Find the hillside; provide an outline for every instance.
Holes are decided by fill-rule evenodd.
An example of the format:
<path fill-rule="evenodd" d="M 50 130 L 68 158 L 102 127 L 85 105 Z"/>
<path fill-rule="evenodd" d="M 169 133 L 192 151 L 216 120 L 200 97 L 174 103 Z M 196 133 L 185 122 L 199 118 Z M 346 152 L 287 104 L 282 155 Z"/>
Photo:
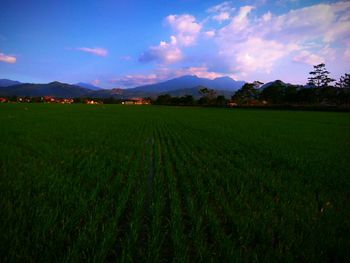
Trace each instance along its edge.
<path fill-rule="evenodd" d="M 22 83 L 18 81 L 14 81 L 9 79 L 0 79 L 0 87 L 7 87 L 17 85 Z"/>
<path fill-rule="evenodd" d="M 30 84 L 28 83 L 16 85 L 8 87 L 0 87 L 0 95 L 5 96 L 30 96 L 34 97 L 39 96 L 52 96 L 64 98 L 75 97 L 88 96 L 90 90 L 76 86 L 55 81 L 47 84 Z"/>

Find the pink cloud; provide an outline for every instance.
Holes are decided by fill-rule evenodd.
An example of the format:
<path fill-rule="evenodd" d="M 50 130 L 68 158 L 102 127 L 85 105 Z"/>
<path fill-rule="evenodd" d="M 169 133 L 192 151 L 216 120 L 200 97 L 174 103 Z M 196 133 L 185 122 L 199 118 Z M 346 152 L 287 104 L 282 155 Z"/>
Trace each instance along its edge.
<path fill-rule="evenodd" d="M 224 74 L 216 72 L 211 71 L 210 72 L 206 66 L 201 66 L 197 67 L 186 67 L 175 70 L 174 70 L 173 74 L 178 77 L 180 76 L 187 75 L 196 75 L 197 77 L 213 79 L 215 78 L 224 76 Z"/>
<path fill-rule="evenodd" d="M 237 77 L 234 75 L 230 75 L 217 72 L 210 71 L 206 66 L 201 66 L 197 67 L 188 67 L 178 68 L 174 69 L 166 67 L 161 67 L 155 70 L 154 73 L 148 74 L 132 74 L 123 76 L 119 78 L 112 79 L 110 82 L 114 84 L 123 86 L 124 87 L 132 87 L 142 85 L 152 84 L 174 78 L 186 75 L 195 75 L 198 77 L 213 79 L 218 77 L 227 76 L 235 78 Z"/>
<path fill-rule="evenodd" d="M 302 51 L 298 54 L 299 55 L 294 56 L 293 61 L 298 62 L 299 62 L 311 65 L 316 65 L 324 62 L 324 59 L 317 55 L 313 54 L 308 51 L 304 51 L 306 50 Z"/>
<path fill-rule="evenodd" d="M 233 9 L 231 2 L 227 1 L 212 7 L 207 10 L 208 13 L 212 14 L 212 19 L 217 21 L 220 23 L 224 21 L 229 20 L 231 16 L 231 11 L 232 13 L 235 9 L 234 7 Z"/>
<path fill-rule="evenodd" d="M 80 47 L 75 49 L 77 50 L 85 52 L 98 56 L 103 56 L 101 57 L 107 56 L 108 51 L 106 49 L 97 47 L 96 48 Z"/>
<path fill-rule="evenodd" d="M 161 78 L 156 74 L 133 74 L 129 75 L 126 75 L 119 78 L 115 78 L 109 81 L 111 82 L 111 83 L 125 87 L 132 87 L 142 85 L 152 84 L 158 82 Z"/>
<path fill-rule="evenodd" d="M 3 53 L 0 53 L 0 61 L 6 63 L 12 64 L 16 63 L 16 58 L 15 56 L 7 55 Z"/>
<path fill-rule="evenodd" d="M 216 34 L 214 30 L 210 30 L 205 32 L 204 31 L 204 36 L 207 38 L 211 38 L 215 36 L 215 34 Z"/>
<path fill-rule="evenodd" d="M 91 81 L 91 84 L 95 86 L 98 86 L 100 84 L 100 80 L 98 79 L 94 79 L 96 80 Z"/>
<path fill-rule="evenodd" d="M 346 51 L 345 49 L 344 56 L 348 59 L 350 59 L 350 49 L 349 47 Z"/>

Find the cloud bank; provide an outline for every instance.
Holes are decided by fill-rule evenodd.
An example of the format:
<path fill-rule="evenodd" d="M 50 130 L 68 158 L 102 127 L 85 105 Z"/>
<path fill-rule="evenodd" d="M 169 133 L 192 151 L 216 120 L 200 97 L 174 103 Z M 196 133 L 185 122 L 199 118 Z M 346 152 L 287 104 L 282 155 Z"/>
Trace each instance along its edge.
<path fill-rule="evenodd" d="M 170 30 L 169 40 L 150 47 L 140 55 L 139 62 L 156 62 L 156 67 L 152 74 L 140 75 L 128 75 L 128 84 L 136 83 L 143 78 L 146 83 L 153 82 L 183 74 L 194 74 L 205 77 L 212 77 L 224 75 L 235 76 L 240 79 L 253 80 L 258 76 L 266 75 L 267 77 L 277 71 L 284 71 L 286 75 L 288 70 L 280 69 L 282 65 L 291 69 L 298 69 L 321 63 L 329 63 L 337 61 L 339 66 L 349 65 L 350 49 L 350 2 L 322 3 L 291 10 L 281 14 L 275 15 L 273 9 L 269 10 L 262 14 L 258 12 L 261 5 L 234 6 L 232 2 L 225 1 L 202 12 L 207 15 L 201 21 L 192 14 L 173 14 L 165 17 L 165 24 Z M 165 74 L 163 69 L 170 65 L 173 67 Z"/>

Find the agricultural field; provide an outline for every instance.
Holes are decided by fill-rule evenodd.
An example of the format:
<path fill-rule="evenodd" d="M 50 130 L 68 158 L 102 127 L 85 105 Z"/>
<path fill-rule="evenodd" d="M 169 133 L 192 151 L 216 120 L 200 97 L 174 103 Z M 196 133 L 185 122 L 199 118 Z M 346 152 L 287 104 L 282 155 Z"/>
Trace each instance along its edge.
<path fill-rule="evenodd" d="M 2 104 L 0 108 L 0 236 L 0 262 L 342 262 L 350 262 L 350 119 L 350 113 L 179 107 L 104 105 Z"/>

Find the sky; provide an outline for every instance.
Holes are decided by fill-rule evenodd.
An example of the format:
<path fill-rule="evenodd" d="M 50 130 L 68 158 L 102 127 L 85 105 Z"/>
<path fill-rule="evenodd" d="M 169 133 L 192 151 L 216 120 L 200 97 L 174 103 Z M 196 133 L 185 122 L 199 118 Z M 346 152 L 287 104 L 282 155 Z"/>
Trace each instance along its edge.
<path fill-rule="evenodd" d="M 86 82 L 103 88 L 128 88 L 162 81 L 184 75 L 195 75 L 212 79 L 223 76 L 229 76 L 237 80 L 269 82 L 277 79 L 296 84 L 305 84 L 313 65 L 324 63 L 334 79 L 350 71 L 350 1 L 276 0 L 236 0 L 232 1 L 180 0 L 150 0 L 146 1 L 126 0 L 0 0 L 0 78 L 6 78 L 23 82 L 42 83 L 57 81 L 68 83 Z"/>

